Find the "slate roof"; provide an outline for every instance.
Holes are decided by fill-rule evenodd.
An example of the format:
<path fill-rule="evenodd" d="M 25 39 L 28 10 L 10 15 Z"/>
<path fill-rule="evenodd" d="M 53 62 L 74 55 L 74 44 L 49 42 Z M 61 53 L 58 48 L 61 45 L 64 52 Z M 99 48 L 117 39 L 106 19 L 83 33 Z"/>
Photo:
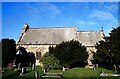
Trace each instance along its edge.
<path fill-rule="evenodd" d="M 62 41 L 66 41 L 74 39 L 77 40 L 83 44 L 83 45 L 88 46 L 94 46 L 98 41 L 103 40 L 104 35 L 103 32 L 104 31 L 76 31 L 78 30 L 74 27 L 66 28 L 29 28 L 28 26 L 26 31 L 24 28 L 25 31 L 26 32 L 22 33 L 19 39 L 18 44 L 58 44 L 62 42 Z"/>
<path fill-rule="evenodd" d="M 70 28 L 30 28 L 25 32 L 27 33 L 24 33 L 19 42 L 19 44 L 58 44 L 62 42 L 62 41 L 66 41 L 70 40 L 75 39 L 76 32 L 76 28 L 74 27 Z"/>
<path fill-rule="evenodd" d="M 104 37 L 103 31 L 80 31 L 78 32 L 77 33 L 77 38 L 79 42 L 86 46 L 94 46 L 98 41 L 103 40 L 105 39 L 103 39 Z"/>

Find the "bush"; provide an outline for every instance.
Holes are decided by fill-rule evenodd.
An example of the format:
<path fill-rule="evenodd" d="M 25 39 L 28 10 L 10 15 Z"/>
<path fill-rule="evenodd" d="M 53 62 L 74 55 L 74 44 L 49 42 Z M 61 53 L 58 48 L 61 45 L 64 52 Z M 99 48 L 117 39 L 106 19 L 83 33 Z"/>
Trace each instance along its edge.
<path fill-rule="evenodd" d="M 44 54 L 40 61 L 40 63 L 41 61 L 43 65 L 43 69 L 47 70 L 48 71 L 50 69 L 59 68 L 60 67 L 59 62 L 56 57 L 53 56 L 53 54 L 51 54 L 47 52 L 47 53 Z"/>

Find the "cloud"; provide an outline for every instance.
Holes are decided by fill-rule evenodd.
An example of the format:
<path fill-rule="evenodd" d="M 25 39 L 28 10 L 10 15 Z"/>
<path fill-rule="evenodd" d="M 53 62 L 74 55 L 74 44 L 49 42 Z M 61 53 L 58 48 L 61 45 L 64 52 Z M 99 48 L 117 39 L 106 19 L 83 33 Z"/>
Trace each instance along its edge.
<path fill-rule="evenodd" d="M 118 19 L 115 18 L 111 12 L 108 12 L 100 10 L 93 10 L 91 14 L 89 16 L 90 19 L 96 22 L 96 24 L 97 24 L 101 25 L 104 29 L 105 35 L 108 36 L 110 32 L 110 31 L 113 27 L 117 27 L 118 25 Z"/>
<path fill-rule="evenodd" d="M 118 3 L 109 3 L 103 6 L 103 11 L 105 11 L 109 12 L 114 13 L 118 11 Z"/>
<path fill-rule="evenodd" d="M 93 10 L 91 14 L 89 15 L 89 19 L 90 18 L 100 21 L 107 21 L 114 20 L 115 19 L 113 15 L 114 14 L 109 13 L 111 12 L 106 12 L 99 10 Z"/>
<path fill-rule="evenodd" d="M 118 11 L 118 3 L 116 2 L 111 2 L 113 3 L 109 2 L 101 2 L 97 3 L 93 4 L 95 5 L 91 5 L 99 9 L 100 10 L 107 12 L 114 13 Z"/>
<path fill-rule="evenodd" d="M 57 15 L 61 14 L 61 10 L 60 9 L 59 10 L 57 6 L 49 3 L 42 3 L 42 7 L 41 5 L 39 8 L 44 11 L 45 9 L 46 13 L 48 11 L 56 15 Z"/>
<path fill-rule="evenodd" d="M 26 5 L 28 9 L 27 9 L 29 14 L 32 16 L 38 16 L 36 17 L 41 16 L 52 18 L 56 18 L 56 16 L 61 15 L 61 10 L 55 5 L 50 3 L 44 2 L 46 3 L 33 3 L 35 4 L 29 3 Z"/>
<path fill-rule="evenodd" d="M 87 25 L 93 25 L 97 24 L 93 21 L 91 21 L 87 23 L 89 24 Z"/>
<path fill-rule="evenodd" d="M 81 20 L 77 22 L 78 24 L 84 26 L 89 26 L 97 24 L 93 21 L 85 21 Z"/>

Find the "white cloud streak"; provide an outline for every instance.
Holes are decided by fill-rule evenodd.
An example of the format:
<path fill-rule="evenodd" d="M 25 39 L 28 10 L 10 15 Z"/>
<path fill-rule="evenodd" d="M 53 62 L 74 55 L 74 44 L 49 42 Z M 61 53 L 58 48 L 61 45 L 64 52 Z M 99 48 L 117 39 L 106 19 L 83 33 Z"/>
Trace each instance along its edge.
<path fill-rule="evenodd" d="M 35 17 L 36 15 L 37 17 L 43 17 L 44 16 L 44 17 L 49 17 L 51 19 L 53 18 L 55 19 L 58 15 L 61 15 L 61 10 L 57 6 L 50 3 L 35 3 L 31 5 L 31 3 L 28 3 L 26 7 L 28 8 L 27 10 L 28 10 L 28 13 L 32 16 Z M 42 16 L 42 15 L 44 15 Z"/>
<path fill-rule="evenodd" d="M 118 11 L 118 5 L 114 4 L 110 5 L 105 5 L 104 7 L 104 11 L 107 11 L 113 13 Z"/>
<path fill-rule="evenodd" d="M 91 14 L 90 13 L 89 18 L 93 20 L 93 19 L 96 20 L 96 22 L 95 20 L 96 24 L 101 24 L 102 21 L 103 25 L 106 25 L 104 26 L 103 26 L 105 35 L 108 36 L 109 36 L 109 34 L 112 28 L 114 27 L 114 28 L 118 26 L 118 21 L 113 15 L 111 12 L 107 12 L 99 10 L 93 10 Z"/>
<path fill-rule="evenodd" d="M 100 21 L 106 21 L 115 20 L 114 16 L 112 16 L 114 15 L 109 12 L 105 12 L 100 10 L 93 10 L 89 17 L 90 18 Z"/>
<path fill-rule="evenodd" d="M 89 26 L 97 24 L 93 21 L 85 21 L 81 20 L 77 22 L 78 24 L 84 26 Z"/>

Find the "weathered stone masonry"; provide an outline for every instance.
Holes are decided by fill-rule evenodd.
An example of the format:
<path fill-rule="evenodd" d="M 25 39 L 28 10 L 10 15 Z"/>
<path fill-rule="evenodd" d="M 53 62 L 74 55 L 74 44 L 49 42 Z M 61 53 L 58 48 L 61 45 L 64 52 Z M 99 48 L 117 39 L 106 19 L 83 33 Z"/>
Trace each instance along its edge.
<path fill-rule="evenodd" d="M 55 46 L 63 41 L 76 40 L 77 40 L 81 43 L 87 47 L 87 49 L 89 56 L 88 61 L 88 65 L 92 65 L 91 61 L 89 60 L 91 59 L 93 55 L 92 51 L 96 51 L 95 46 L 94 46 L 98 41 L 103 40 L 104 35 L 103 31 L 99 30 L 101 31 L 77 31 L 76 27 L 64 28 L 31 28 L 27 25 L 29 24 L 25 24 L 22 30 L 22 32 L 18 40 L 17 47 L 21 46 L 26 48 L 27 52 L 33 52 L 35 54 L 36 60 L 36 65 L 40 65 L 39 62 L 39 60 L 44 54 L 45 53 L 49 51 L 49 47 L 52 46 L 56 47 Z"/>

